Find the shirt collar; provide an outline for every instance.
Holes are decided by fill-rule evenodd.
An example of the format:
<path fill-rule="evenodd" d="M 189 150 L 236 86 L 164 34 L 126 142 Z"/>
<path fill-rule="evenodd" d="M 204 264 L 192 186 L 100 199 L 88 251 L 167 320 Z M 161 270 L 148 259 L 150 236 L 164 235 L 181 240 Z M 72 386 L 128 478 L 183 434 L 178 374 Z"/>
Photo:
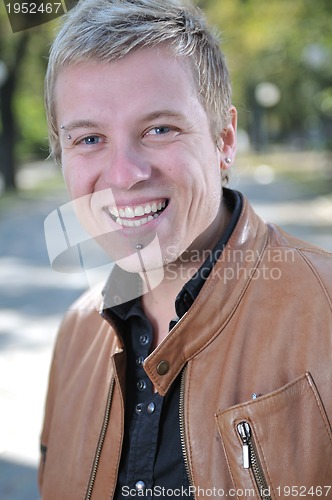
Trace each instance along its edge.
<path fill-rule="evenodd" d="M 220 256 L 230 237 L 236 225 L 242 209 L 242 202 L 240 194 L 236 191 L 224 188 L 223 193 L 223 198 L 226 205 L 229 208 L 232 215 L 228 225 L 214 248 L 202 265 L 192 278 L 185 284 L 177 296 L 175 302 L 175 307 L 178 318 L 179 319 L 187 312 L 197 297 L 205 281 L 209 275 L 213 267 Z"/>

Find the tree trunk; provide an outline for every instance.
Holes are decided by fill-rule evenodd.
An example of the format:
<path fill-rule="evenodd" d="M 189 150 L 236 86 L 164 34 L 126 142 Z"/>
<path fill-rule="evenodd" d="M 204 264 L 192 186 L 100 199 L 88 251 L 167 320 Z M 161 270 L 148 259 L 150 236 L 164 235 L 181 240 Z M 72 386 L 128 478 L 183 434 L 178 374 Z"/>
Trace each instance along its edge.
<path fill-rule="evenodd" d="M 16 166 L 14 149 L 15 141 L 15 131 L 14 116 L 12 108 L 13 94 L 14 83 L 12 74 L 7 78 L 7 80 L 0 90 L 1 114 L 2 127 L 1 142 L 1 169 L 3 177 L 5 191 L 11 191 L 16 190 L 16 182 L 15 178 Z"/>
<path fill-rule="evenodd" d="M 0 170 L 3 176 L 4 186 L 5 191 L 14 191 L 17 189 L 15 176 L 16 172 L 15 143 L 17 129 L 15 116 L 13 108 L 14 99 L 20 66 L 24 58 L 27 46 L 28 33 L 24 32 L 21 36 L 16 48 L 15 60 L 13 66 L 9 70 L 7 79 L 0 89 L 0 117 L 2 124 L 2 132 L 0 138 L 0 151 L 1 155 L 0 162 Z"/>

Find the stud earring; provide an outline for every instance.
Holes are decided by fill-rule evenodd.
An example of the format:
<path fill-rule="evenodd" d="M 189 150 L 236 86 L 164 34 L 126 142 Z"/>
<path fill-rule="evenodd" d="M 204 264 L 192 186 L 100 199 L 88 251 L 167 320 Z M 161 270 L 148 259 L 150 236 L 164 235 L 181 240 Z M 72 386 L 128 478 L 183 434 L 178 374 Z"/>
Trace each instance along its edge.
<path fill-rule="evenodd" d="M 67 136 L 67 140 L 70 140 L 72 137 L 73 136 L 69 135 Z"/>
<path fill-rule="evenodd" d="M 228 166 L 229 165 L 232 163 L 232 158 L 228 156 L 226 156 L 225 158 L 225 162 Z"/>

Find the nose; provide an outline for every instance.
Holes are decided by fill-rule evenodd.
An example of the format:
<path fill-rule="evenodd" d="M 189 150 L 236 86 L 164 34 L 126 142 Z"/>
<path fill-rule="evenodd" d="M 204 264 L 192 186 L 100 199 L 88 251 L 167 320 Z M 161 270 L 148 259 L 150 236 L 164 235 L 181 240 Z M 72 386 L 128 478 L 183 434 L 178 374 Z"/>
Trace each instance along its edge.
<path fill-rule="evenodd" d="M 103 182 L 109 187 L 119 190 L 128 191 L 140 182 L 148 180 L 151 175 L 151 166 L 146 155 L 139 146 L 137 146 L 126 143 L 126 144 L 111 145 L 111 151 L 109 151 L 102 173 Z"/>

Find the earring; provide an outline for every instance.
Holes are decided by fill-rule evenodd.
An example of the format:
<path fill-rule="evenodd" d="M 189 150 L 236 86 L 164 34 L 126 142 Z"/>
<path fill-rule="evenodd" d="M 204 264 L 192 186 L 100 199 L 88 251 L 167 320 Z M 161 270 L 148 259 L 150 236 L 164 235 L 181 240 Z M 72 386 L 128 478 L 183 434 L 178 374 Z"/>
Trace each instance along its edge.
<path fill-rule="evenodd" d="M 228 156 L 226 156 L 225 158 L 225 162 L 228 166 L 229 165 L 232 163 L 232 158 Z"/>

